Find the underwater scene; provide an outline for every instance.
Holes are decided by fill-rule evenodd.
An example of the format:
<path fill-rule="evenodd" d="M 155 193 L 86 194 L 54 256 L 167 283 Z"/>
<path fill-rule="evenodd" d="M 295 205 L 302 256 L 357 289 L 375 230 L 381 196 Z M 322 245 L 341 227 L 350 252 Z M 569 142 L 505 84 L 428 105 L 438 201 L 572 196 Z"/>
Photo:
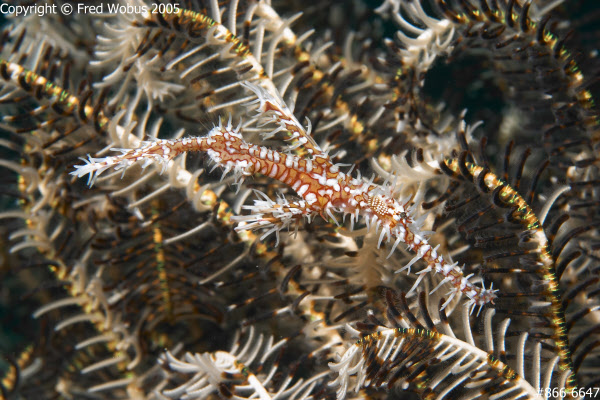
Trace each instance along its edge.
<path fill-rule="evenodd" d="M 0 2 L 0 399 L 166 400 L 171 399 L 343 400 L 374 399 L 600 399 L 600 110 L 596 101 L 600 93 L 600 4 L 593 0 L 176 0 L 20 1 Z"/>

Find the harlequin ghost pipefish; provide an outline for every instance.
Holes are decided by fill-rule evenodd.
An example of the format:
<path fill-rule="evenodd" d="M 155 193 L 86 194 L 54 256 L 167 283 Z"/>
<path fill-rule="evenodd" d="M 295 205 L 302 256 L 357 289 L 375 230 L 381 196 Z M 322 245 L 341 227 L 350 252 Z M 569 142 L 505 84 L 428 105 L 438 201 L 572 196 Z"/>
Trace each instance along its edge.
<path fill-rule="evenodd" d="M 477 286 L 466 277 L 456 263 L 450 263 L 430 245 L 411 216 L 410 210 L 394 198 L 391 185 L 380 186 L 341 172 L 339 168 L 317 144 L 310 135 L 310 123 L 306 130 L 278 95 L 274 95 L 261 86 L 245 82 L 243 86 L 256 94 L 259 117 L 264 124 L 275 123 L 277 128 L 262 135 L 268 139 L 278 132 L 288 133 L 288 139 L 297 142 L 288 149 L 302 147 L 308 155 L 302 157 L 246 142 L 242 137 L 240 127 L 234 127 L 230 121 L 226 124 L 219 123 L 206 136 L 167 140 L 159 139 L 143 142 L 138 149 L 111 149 L 122 153 L 115 156 L 83 159 L 87 164 L 77 166 L 71 174 L 81 177 L 89 174 L 88 184 L 92 185 L 99 174 L 110 168 L 122 170 L 141 160 L 143 168 L 154 163 L 162 165 L 164 172 L 169 162 L 182 153 L 197 151 L 205 152 L 216 165 L 222 167 L 225 174 L 233 171 L 237 182 L 241 183 L 245 177 L 259 173 L 289 185 L 302 200 L 290 201 L 281 197 L 275 202 L 262 193 L 261 199 L 244 208 L 250 210 L 250 214 L 234 217 L 239 223 L 235 230 L 267 229 L 261 239 L 272 233 L 276 233 L 278 239 L 279 232 L 304 218 L 309 220 L 318 215 L 337 222 L 334 213 L 350 217 L 351 227 L 362 217 L 368 228 L 375 226 L 380 233 L 378 247 L 384 241 L 393 243 L 388 259 L 398 246 L 402 242 L 417 255 L 398 272 L 408 269 L 417 261 L 423 259 L 428 266 L 418 273 L 419 277 L 411 290 L 415 289 L 427 272 L 439 273 L 444 277 L 434 291 L 447 282 L 453 286 L 448 299 L 442 307 L 446 307 L 457 293 L 461 292 L 469 298 L 468 303 L 472 310 L 477 306 L 481 307 L 496 298 L 495 290 Z"/>

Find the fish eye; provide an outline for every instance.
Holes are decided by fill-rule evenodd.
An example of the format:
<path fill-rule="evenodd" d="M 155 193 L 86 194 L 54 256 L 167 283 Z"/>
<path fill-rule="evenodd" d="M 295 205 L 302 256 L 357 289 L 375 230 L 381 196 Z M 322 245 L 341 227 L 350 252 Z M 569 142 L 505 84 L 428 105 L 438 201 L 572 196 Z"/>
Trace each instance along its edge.
<path fill-rule="evenodd" d="M 405 212 L 401 212 L 399 215 L 401 219 L 407 219 L 407 214 Z"/>

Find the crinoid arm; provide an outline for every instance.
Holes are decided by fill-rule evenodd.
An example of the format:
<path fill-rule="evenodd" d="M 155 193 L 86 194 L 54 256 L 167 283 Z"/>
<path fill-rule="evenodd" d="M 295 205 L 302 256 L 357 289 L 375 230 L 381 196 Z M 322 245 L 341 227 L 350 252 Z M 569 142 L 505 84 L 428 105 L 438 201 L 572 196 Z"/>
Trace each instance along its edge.
<path fill-rule="evenodd" d="M 435 322 L 430 317 L 422 295 L 419 319 L 414 315 L 406 303 L 406 295 L 386 291 L 388 306 L 395 310 L 387 320 L 403 325 L 396 328 L 379 326 L 371 333 L 360 335 L 360 339 L 329 363 L 330 370 L 336 374 L 336 378 L 329 383 L 331 387 L 337 388 L 337 398 L 341 400 L 353 393 L 368 388 L 390 391 L 394 388 L 415 391 L 422 397 L 483 399 L 550 399 L 552 388 L 559 387 L 565 395 L 564 383 L 570 372 L 561 370 L 557 365 L 558 356 L 551 360 L 543 360 L 539 339 L 529 339 L 526 332 L 519 333 L 517 341 L 508 333 L 511 319 L 504 319 L 493 326 L 495 310 L 488 308 L 483 319 L 483 331 L 481 335 L 470 326 L 469 307 L 465 304 L 459 311 L 463 326 L 459 328 L 460 322 L 452 327 L 446 323 L 448 317 L 444 312 L 440 313 L 441 320 Z M 506 352 L 517 347 L 515 359 L 506 359 Z M 394 305 L 396 299 L 405 304 L 400 312 Z M 526 348 L 531 350 L 526 356 Z"/>
<path fill-rule="evenodd" d="M 468 398 L 493 398 L 506 395 L 508 399 L 542 399 L 537 390 L 507 365 L 473 345 L 456 338 L 426 329 L 398 328 L 379 331 L 361 339 L 347 350 L 337 361 L 329 364 L 331 370 L 339 376 L 329 384 L 338 388 L 337 395 L 338 400 L 344 399 L 349 391 L 357 391 L 364 387 L 379 388 L 389 390 L 393 387 L 413 388 L 423 393 L 433 392 L 440 398 L 453 398 L 459 394 Z M 468 385 L 460 385 L 469 378 Z M 428 371 L 420 374 L 416 371 Z M 489 390 L 483 391 L 483 386 Z"/>

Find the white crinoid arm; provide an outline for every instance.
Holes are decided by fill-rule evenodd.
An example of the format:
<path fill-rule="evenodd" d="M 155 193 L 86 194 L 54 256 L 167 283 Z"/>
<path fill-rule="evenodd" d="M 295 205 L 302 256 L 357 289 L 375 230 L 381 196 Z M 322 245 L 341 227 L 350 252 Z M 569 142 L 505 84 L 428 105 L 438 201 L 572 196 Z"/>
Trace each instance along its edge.
<path fill-rule="evenodd" d="M 287 343 L 287 339 L 276 341 L 271 337 L 256 333 L 254 327 L 250 326 L 245 335 L 246 339 L 243 344 L 239 339 L 241 335 L 237 335 L 237 339 L 230 350 L 200 353 L 186 353 L 180 358 L 167 351 L 158 361 L 176 375 L 174 381 L 181 382 L 182 377 L 185 381 L 172 388 L 162 390 L 162 395 L 175 399 L 203 399 L 210 398 L 212 393 L 219 393 L 223 384 L 231 391 L 233 399 L 251 399 L 270 400 L 274 398 L 278 392 L 284 392 L 288 388 L 290 381 L 284 382 L 279 388 L 273 388 L 272 376 L 277 372 L 278 364 L 275 359 L 282 347 Z"/>
<path fill-rule="evenodd" d="M 439 19 L 430 16 L 423 8 L 420 1 L 415 2 L 398 0 L 386 0 L 376 11 L 383 15 L 390 15 L 397 24 L 399 29 L 396 33 L 396 37 L 404 46 L 398 51 L 404 62 L 416 69 L 419 73 L 429 70 L 437 58 L 451 53 L 454 47 L 454 40 L 456 31 L 454 23 L 447 18 Z"/>
<path fill-rule="evenodd" d="M 351 377 L 355 375 L 359 375 L 355 382 L 353 390 L 356 392 L 360 389 L 364 379 L 364 366 L 366 361 L 364 357 L 362 357 L 361 347 L 357 344 L 347 349 L 345 353 L 334 362 L 329 363 L 329 367 L 332 372 L 337 373 L 337 377 L 329 383 L 329 386 L 334 387 L 338 387 L 336 394 L 338 399 L 344 399 L 346 396 L 349 388 Z"/>

